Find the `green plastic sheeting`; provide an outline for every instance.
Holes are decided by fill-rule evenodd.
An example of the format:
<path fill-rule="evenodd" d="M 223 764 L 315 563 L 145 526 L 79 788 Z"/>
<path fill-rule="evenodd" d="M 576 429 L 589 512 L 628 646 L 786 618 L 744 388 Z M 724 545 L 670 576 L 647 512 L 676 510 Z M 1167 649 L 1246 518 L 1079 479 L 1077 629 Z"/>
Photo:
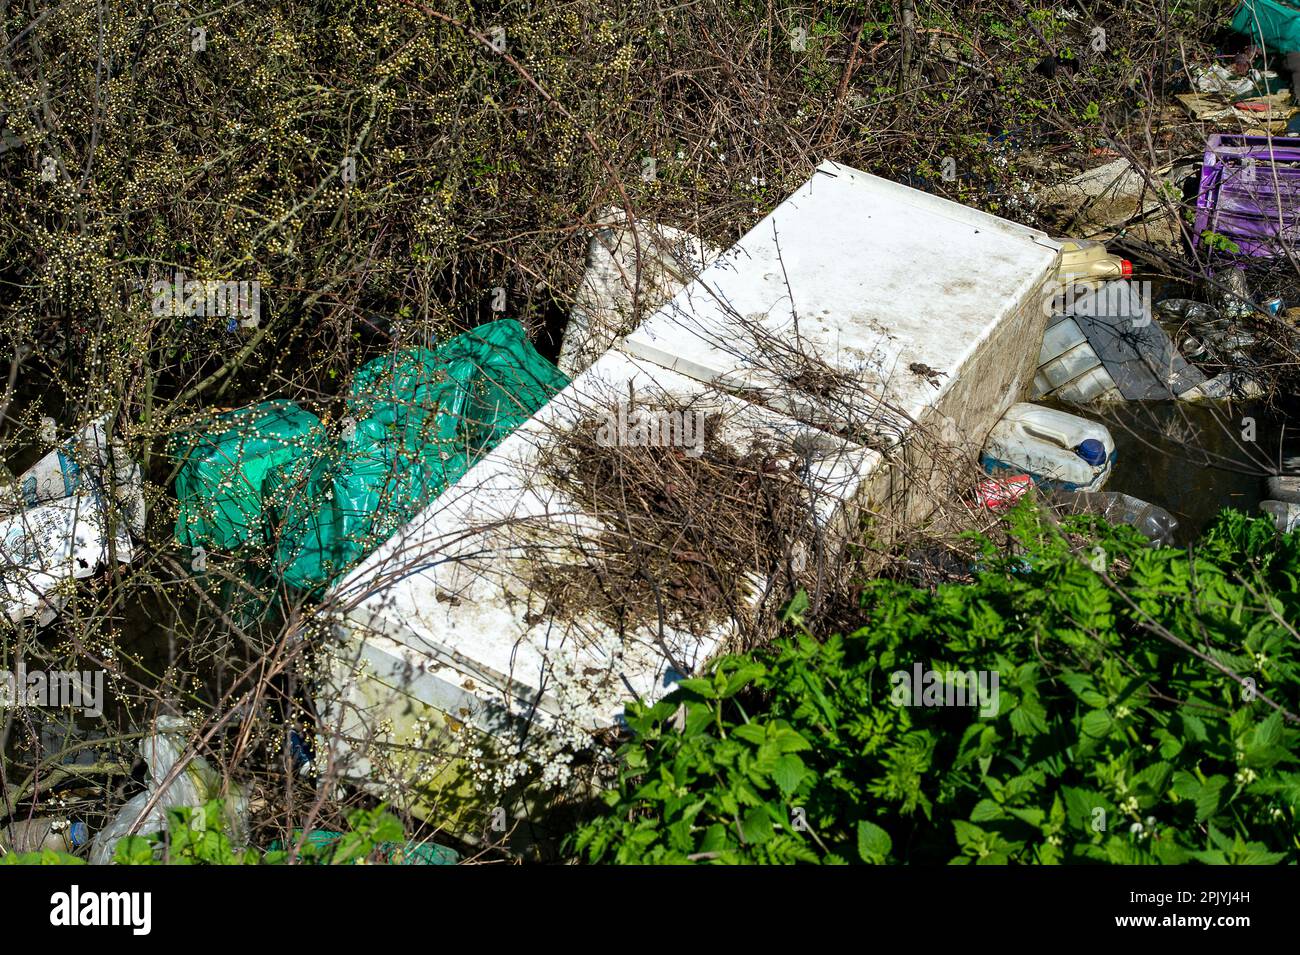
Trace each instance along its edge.
<path fill-rule="evenodd" d="M 456 865 L 459 861 L 459 854 L 454 849 L 432 842 L 418 842 L 410 841 L 405 843 L 383 842 L 377 844 L 376 849 L 389 865 Z M 343 838 L 343 833 L 327 830 L 311 830 L 303 841 L 304 845 L 326 850 Z M 269 847 L 269 851 L 287 851 L 288 846 L 276 839 Z M 302 839 L 301 830 L 294 830 L 294 841 Z"/>
<path fill-rule="evenodd" d="M 1248 36 L 1256 43 L 1281 54 L 1300 51 L 1300 9 L 1274 0 L 1244 0 L 1236 12 L 1231 23 L 1232 29 Z"/>
<path fill-rule="evenodd" d="M 411 349 L 376 358 L 358 370 L 348 396 L 339 439 L 329 443 L 317 418 L 287 402 L 270 402 L 220 415 L 209 432 L 176 443 L 174 453 L 183 459 L 176 485 L 181 508 L 174 534 L 182 546 L 230 549 L 253 543 L 271 550 L 275 571 L 288 585 L 316 590 L 367 555 L 564 387 L 569 379 L 534 351 L 518 321 L 504 320 L 476 328 L 434 349 Z"/>
<path fill-rule="evenodd" d="M 182 545 L 230 551 L 249 543 L 264 541 L 270 532 L 264 489 L 298 486 L 308 470 L 308 463 L 324 452 L 329 441 L 318 417 L 289 402 L 271 401 L 221 414 L 201 434 L 190 432 L 172 440 L 170 453 L 184 462 L 176 476 L 176 492 L 182 508 L 175 531 L 176 538 Z"/>

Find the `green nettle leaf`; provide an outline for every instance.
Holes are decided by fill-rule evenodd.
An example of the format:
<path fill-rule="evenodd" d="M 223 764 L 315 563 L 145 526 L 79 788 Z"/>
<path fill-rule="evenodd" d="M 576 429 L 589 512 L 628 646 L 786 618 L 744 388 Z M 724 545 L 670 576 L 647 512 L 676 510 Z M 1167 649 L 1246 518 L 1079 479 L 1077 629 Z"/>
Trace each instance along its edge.
<path fill-rule="evenodd" d="M 1300 619 L 1300 534 L 1278 535 L 1268 521 L 1226 512 L 1191 549 L 1154 548 L 1131 528 L 1111 528 L 1090 517 L 1047 524 L 1028 498 L 1006 516 L 1013 546 L 973 538 L 979 565 L 969 582 L 920 587 L 884 578 L 866 584 L 851 632 L 814 637 L 805 604 L 787 633 L 768 646 L 718 661 L 680 690 L 687 706 L 686 730 L 670 719 L 681 698 L 649 719 L 633 704 L 618 785 L 594 804 L 572 845 L 588 861 L 681 862 L 695 851 L 713 862 L 804 862 L 1212 864 L 1300 863 L 1293 832 L 1300 808 L 1296 729 L 1258 701 L 1251 703 L 1218 669 L 1160 636 L 1171 631 L 1237 672 L 1257 673 L 1264 657 L 1270 697 L 1293 708 L 1300 695 L 1300 645 L 1274 621 Z M 981 717 L 968 708 L 897 706 L 889 675 L 916 663 L 938 671 L 999 673 L 999 709 Z M 1079 559 L 1079 537 L 1104 546 L 1110 567 L 1105 581 Z"/>
<path fill-rule="evenodd" d="M 954 820 L 953 824 L 955 836 L 958 846 L 964 848 L 980 841 L 985 835 L 981 828 L 963 820 Z"/>
<path fill-rule="evenodd" d="M 1218 809 L 1222 791 L 1228 780 L 1221 776 L 1215 776 L 1208 780 L 1196 793 L 1193 798 L 1196 806 L 1196 818 L 1198 822 L 1203 822 L 1213 816 Z"/>
<path fill-rule="evenodd" d="M 781 615 L 783 622 L 789 622 L 798 623 L 810 607 L 810 598 L 805 590 L 799 589 Z"/>
<path fill-rule="evenodd" d="M 773 742 L 781 753 L 790 753 L 811 749 L 811 745 L 802 735 L 787 726 L 777 727 L 773 735 Z"/>
<path fill-rule="evenodd" d="M 857 827 L 857 838 L 858 854 L 862 861 L 873 864 L 881 864 L 887 861 L 889 855 L 892 850 L 892 841 L 888 833 L 882 828 L 868 820 L 859 820 Z"/>
<path fill-rule="evenodd" d="M 704 853 L 719 852 L 729 844 L 727 828 L 718 822 L 706 829 L 697 850 Z"/>
<path fill-rule="evenodd" d="M 1103 738 L 1109 735 L 1113 724 L 1112 718 L 1108 712 L 1102 709 L 1088 711 L 1082 721 L 1082 731 L 1085 735 L 1096 738 Z"/>
<path fill-rule="evenodd" d="M 1168 763 L 1155 763 L 1144 768 L 1133 776 L 1132 782 L 1134 787 L 1144 787 L 1156 794 L 1162 794 L 1168 786 L 1172 768 Z"/>
<path fill-rule="evenodd" d="M 1033 736 L 1046 732 L 1048 728 L 1043 712 L 1036 702 L 1027 699 L 1022 701 L 1010 714 L 1009 720 L 1013 729 L 1018 736 Z"/>
<path fill-rule="evenodd" d="M 1012 807 L 1007 810 L 1010 815 L 1035 828 L 1040 828 L 1047 817 L 1047 812 L 1039 807 L 1018 808 Z"/>
<path fill-rule="evenodd" d="M 1204 742 L 1208 740 L 1208 734 L 1204 722 L 1192 712 L 1185 709 L 1179 713 L 1185 732 L 1193 741 Z"/>
<path fill-rule="evenodd" d="M 1079 694 L 1081 701 L 1090 708 L 1099 709 L 1103 709 L 1107 706 L 1109 702 L 1106 696 L 1094 690 L 1085 690 Z"/>
<path fill-rule="evenodd" d="M 1240 846 L 1233 855 L 1231 864 L 1240 865 L 1267 865 L 1280 863 L 1286 859 L 1286 853 L 1269 852 L 1261 843 L 1248 843 Z"/>
<path fill-rule="evenodd" d="M 130 865 L 152 865 L 154 861 L 154 843 L 145 837 L 137 835 L 128 835 L 118 841 L 114 849 L 113 860 L 115 864 Z"/>
<path fill-rule="evenodd" d="M 1256 726 L 1251 734 L 1245 750 L 1247 763 L 1252 766 L 1269 765 L 1289 756 L 1288 752 L 1277 745 L 1281 742 L 1283 733 L 1282 713 L 1274 710 L 1271 715 Z"/>
<path fill-rule="evenodd" d="M 745 813 L 741 827 L 742 835 L 746 843 L 760 845 L 772 839 L 775 834 L 771 819 L 765 806 L 756 806 Z"/>
<path fill-rule="evenodd" d="M 699 678 L 687 678 L 677 682 L 676 687 L 696 694 L 706 699 L 716 699 L 718 694 L 713 685 L 712 681 Z"/>
<path fill-rule="evenodd" d="M 793 753 L 786 753 L 777 758 L 775 768 L 772 775 L 783 796 L 787 797 L 793 793 L 808 773 L 803 761 L 799 756 Z"/>
<path fill-rule="evenodd" d="M 989 799 L 982 799 L 976 805 L 970 814 L 970 822 L 983 822 L 1006 818 L 1007 814 L 999 804 Z"/>
<path fill-rule="evenodd" d="M 747 685 L 763 675 L 765 669 L 761 664 L 753 663 L 741 667 L 729 675 L 726 683 L 720 695 L 723 698 L 729 698 L 734 695 Z"/>

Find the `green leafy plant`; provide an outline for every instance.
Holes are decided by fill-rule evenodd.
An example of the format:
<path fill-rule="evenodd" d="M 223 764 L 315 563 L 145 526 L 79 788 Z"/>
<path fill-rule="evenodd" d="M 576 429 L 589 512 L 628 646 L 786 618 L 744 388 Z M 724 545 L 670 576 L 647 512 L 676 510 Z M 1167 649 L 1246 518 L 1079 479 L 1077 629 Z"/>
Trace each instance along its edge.
<path fill-rule="evenodd" d="M 29 852 L 21 853 L 10 852 L 0 857 L 0 865 L 85 865 L 85 860 L 65 852 L 47 849 L 43 849 Z"/>
<path fill-rule="evenodd" d="M 180 807 L 168 810 L 168 832 L 125 836 L 115 845 L 113 863 L 124 865 L 280 865 L 289 862 L 290 852 L 277 846 L 266 852 L 253 848 L 235 849 L 226 831 L 229 819 L 222 800 L 211 800 L 201 808 Z M 402 823 L 382 806 L 371 809 L 357 809 L 348 814 L 349 831 L 328 840 L 304 839 L 295 861 L 307 864 L 328 865 L 351 864 L 386 854 L 385 847 L 404 839 Z M 0 865 L 82 865 L 85 861 L 69 853 L 40 850 L 26 853 L 10 853 L 0 858 Z"/>
<path fill-rule="evenodd" d="M 1211 250 L 1235 255 L 1240 253 L 1240 246 L 1225 235 L 1207 229 L 1201 232 L 1200 237 L 1207 248 Z"/>
<path fill-rule="evenodd" d="M 1226 511 L 1194 549 L 1153 548 L 1130 527 L 1110 528 L 1088 517 L 1047 524 L 1025 504 L 1011 514 L 1012 548 L 1000 549 L 985 539 L 975 582 L 925 590 L 900 582 L 872 581 L 863 592 L 859 630 L 818 640 L 805 629 L 801 601 L 788 608 L 792 634 L 764 651 L 725 658 L 654 706 L 630 705 L 620 778 L 573 840 L 579 855 L 592 862 L 1267 863 L 1300 861 L 1297 690 L 1300 535 L 1277 536 L 1269 522 Z M 997 674 L 997 707 L 990 715 L 971 705 L 900 705 L 894 676 L 919 664 L 928 671 Z"/>
<path fill-rule="evenodd" d="M 130 835 L 119 840 L 114 849 L 113 863 L 125 865 L 147 865 L 162 864 L 164 849 L 167 863 L 181 865 L 207 864 L 228 865 L 255 865 L 261 862 L 261 852 L 251 848 L 240 850 L 233 848 L 225 829 L 227 818 L 222 800 L 211 800 L 201 808 L 179 807 L 168 810 L 168 829 L 166 834 Z"/>
<path fill-rule="evenodd" d="M 291 852 L 281 847 L 265 852 L 252 848 L 237 850 L 232 847 L 225 829 L 226 816 L 221 800 L 212 800 L 200 810 L 184 807 L 170 810 L 168 814 L 168 833 L 125 837 L 115 847 L 114 860 L 117 864 L 147 865 L 160 864 L 164 853 L 168 864 L 263 865 L 286 864 Z M 381 844 L 402 840 L 403 832 L 401 821 L 381 807 L 355 810 L 348 814 L 349 831 L 337 839 L 326 842 L 304 840 L 297 857 L 302 863 L 327 865 L 356 863 L 371 856 Z"/>

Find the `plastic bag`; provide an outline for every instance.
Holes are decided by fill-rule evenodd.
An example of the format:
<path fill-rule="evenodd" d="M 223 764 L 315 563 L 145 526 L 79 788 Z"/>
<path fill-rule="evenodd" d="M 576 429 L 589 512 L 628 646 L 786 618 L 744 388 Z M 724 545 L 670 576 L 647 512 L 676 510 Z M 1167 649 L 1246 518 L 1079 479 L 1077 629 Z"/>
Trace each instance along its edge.
<path fill-rule="evenodd" d="M 107 436 L 107 417 L 102 416 L 88 423 L 60 446 L 43 457 L 16 478 L 0 484 L 0 513 L 9 513 L 95 491 L 111 497 L 116 501 L 131 533 L 139 537 L 144 531 L 144 505 L 140 467 L 117 441 L 110 442 Z M 111 486 L 106 479 L 110 474 Z"/>
<path fill-rule="evenodd" d="M 114 554 L 119 562 L 130 562 L 134 555 L 131 534 L 143 533 L 145 516 L 140 468 L 117 444 L 107 441 L 106 418 L 93 421 L 14 479 L 0 484 L 0 526 L 0 615 L 14 623 L 35 615 L 39 625 L 47 625 L 72 594 L 71 582 L 95 574 Z"/>
<path fill-rule="evenodd" d="M 90 493 L 34 507 L 0 521 L 0 612 L 13 624 L 34 614 L 41 626 L 49 623 L 70 597 L 71 590 L 67 582 L 94 575 L 108 560 L 110 538 L 118 561 L 126 563 L 133 559 L 133 545 L 124 525 L 119 525 L 117 535 L 112 538 L 108 532 L 104 504 L 98 494 Z"/>
<path fill-rule="evenodd" d="M 164 715 L 157 718 L 155 734 L 140 741 L 139 752 L 148 765 L 149 779 L 147 790 L 125 803 L 114 818 L 92 841 L 89 863 L 93 865 L 110 865 L 117 842 L 127 835 L 135 821 L 180 758 L 187 745 L 188 725 L 182 718 Z M 210 800 L 221 796 L 221 777 L 202 756 L 195 756 L 171 782 L 135 832 L 142 836 L 166 830 L 168 809 L 190 807 L 199 810 Z M 248 842 L 248 801 L 241 789 L 231 783 L 225 793 L 227 832 L 233 846 L 242 846 Z"/>

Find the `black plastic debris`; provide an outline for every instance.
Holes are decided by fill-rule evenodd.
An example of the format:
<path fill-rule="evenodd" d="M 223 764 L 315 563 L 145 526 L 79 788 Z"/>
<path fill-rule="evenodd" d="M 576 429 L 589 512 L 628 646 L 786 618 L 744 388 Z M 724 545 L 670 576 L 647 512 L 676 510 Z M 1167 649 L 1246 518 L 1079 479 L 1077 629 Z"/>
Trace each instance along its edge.
<path fill-rule="evenodd" d="M 1204 382 L 1207 377 L 1180 354 L 1159 324 L 1153 320 L 1150 304 L 1129 281 L 1115 281 L 1070 297 L 1064 309 L 1049 321 L 1048 328 L 1068 318 L 1073 318 L 1126 400 L 1163 400 L 1173 398 Z"/>

